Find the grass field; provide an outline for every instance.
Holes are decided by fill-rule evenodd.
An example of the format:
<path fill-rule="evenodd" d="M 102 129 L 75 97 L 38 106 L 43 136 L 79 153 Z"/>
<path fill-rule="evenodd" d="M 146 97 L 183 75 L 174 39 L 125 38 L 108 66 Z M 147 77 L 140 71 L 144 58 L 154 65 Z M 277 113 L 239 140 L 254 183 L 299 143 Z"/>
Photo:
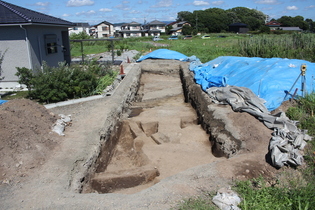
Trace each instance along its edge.
<path fill-rule="evenodd" d="M 271 35 L 260 35 L 232 34 L 210 34 L 210 39 L 201 39 L 201 36 L 195 36 L 191 39 L 185 40 L 181 37 L 177 40 L 167 40 L 168 36 L 161 36 L 164 40 L 153 42 L 152 37 L 130 38 L 119 41 L 115 41 L 115 51 L 132 50 L 136 50 L 140 52 L 139 56 L 154 50 L 162 48 L 173 50 L 184 54 L 188 56 L 194 55 L 204 63 L 214 59 L 220 56 L 236 56 L 257 57 L 272 58 L 270 57 L 293 58 L 307 60 L 311 62 L 315 62 L 315 34 L 293 34 Z M 110 50 L 109 42 L 105 41 L 94 42 L 84 42 L 84 54 L 94 54 L 104 52 Z M 79 43 L 71 43 L 71 53 L 73 57 L 81 56 L 81 49 Z M 166 46 L 159 46 L 162 44 Z"/>

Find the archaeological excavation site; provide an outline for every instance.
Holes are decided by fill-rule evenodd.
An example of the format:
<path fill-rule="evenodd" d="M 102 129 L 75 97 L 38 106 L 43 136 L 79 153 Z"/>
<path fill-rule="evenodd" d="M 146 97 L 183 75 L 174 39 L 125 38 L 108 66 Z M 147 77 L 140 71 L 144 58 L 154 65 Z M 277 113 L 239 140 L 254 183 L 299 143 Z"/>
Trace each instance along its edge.
<path fill-rule="evenodd" d="M 34 125 L 33 130 L 37 129 L 38 135 L 46 136 L 44 140 L 36 143 L 36 148 L 29 147 L 26 151 L 21 152 L 23 145 L 10 144 L 12 152 L 14 148 L 22 154 L 28 154 L 36 150 L 33 156 L 22 161 L 17 157 L 7 158 L 14 164 L 10 167 L 6 165 L 1 166 L 2 177 L 1 204 L 5 209 L 29 208 L 42 209 L 171 209 L 181 200 L 207 192 L 215 192 L 221 188 L 230 186 L 234 180 L 241 180 L 262 176 L 272 179 L 281 170 L 273 166 L 269 148 L 269 144 L 273 131 L 250 113 L 233 111 L 231 106 L 220 103 L 214 103 L 212 98 L 195 82 L 194 73 L 189 70 L 189 62 L 163 59 L 147 59 L 137 63 L 124 63 L 124 74 L 120 76 L 119 83 L 99 98 L 63 105 L 56 104 L 45 109 L 40 105 L 34 105 L 33 110 L 42 110 L 41 114 L 31 122 L 51 123 L 51 119 L 44 122 L 38 121 L 46 116 L 54 119 L 60 114 L 71 116 L 71 123 L 65 128 L 64 136 L 59 136 Z M 3 107 L 1 111 L 19 112 Z M 24 134 L 18 138 L 28 141 Z M 23 102 L 24 107 L 30 104 Z"/>

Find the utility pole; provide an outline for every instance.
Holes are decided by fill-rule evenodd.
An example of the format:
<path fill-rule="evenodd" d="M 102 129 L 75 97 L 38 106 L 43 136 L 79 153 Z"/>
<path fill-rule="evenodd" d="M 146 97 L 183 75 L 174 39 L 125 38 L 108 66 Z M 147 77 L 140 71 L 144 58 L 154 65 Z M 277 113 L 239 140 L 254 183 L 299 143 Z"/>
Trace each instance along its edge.
<path fill-rule="evenodd" d="M 198 20 L 197 11 L 196 14 L 196 31 L 198 34 Z"/>

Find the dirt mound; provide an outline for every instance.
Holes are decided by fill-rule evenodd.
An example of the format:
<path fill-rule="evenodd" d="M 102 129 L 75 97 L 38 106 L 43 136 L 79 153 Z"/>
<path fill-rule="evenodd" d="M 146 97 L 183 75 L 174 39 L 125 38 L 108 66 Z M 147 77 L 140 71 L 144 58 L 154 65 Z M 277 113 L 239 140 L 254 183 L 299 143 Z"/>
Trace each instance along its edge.
<path fill-rule="evenodd" d="M 0 183 L 7 183 L 16 178 L 19 177 L 28 175 L 31 169 L 37 168 L 43 164 L 57 144 L 57 139 L 60 138 L 57 134 L 51 132 L 52 125 L 56 121 L 56 117 L 48 111 L 45 107 L 27 99 L 15 99 L 7 102 L 0 106 L 0 128 L 1 132 L 0 139 L 0 157 L 1 161 L 0 168 Z"/>

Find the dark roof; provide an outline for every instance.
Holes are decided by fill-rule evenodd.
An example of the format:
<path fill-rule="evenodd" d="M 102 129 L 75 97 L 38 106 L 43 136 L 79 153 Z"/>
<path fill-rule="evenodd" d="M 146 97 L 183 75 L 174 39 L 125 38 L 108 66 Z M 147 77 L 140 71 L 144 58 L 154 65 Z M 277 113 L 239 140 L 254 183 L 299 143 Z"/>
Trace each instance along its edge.
<path fill-rule="evenodd" d="M 130 23 L 126 23 L 121 26 L 141 26 L 141 24 L 137 22 L 133 21 Z"/>
<path fill-rule="evenodd" d="M 101 24 L 109 25 L 113 25 L 113 24 L 107 21 L 102 21 L 102 22 L 94 26 L 102 25 Z"/>
<path fill-rule="evenodd" d="M 85 23 L 79 22 L 77 23 L 73 23 L 76 25 L 74 26 L 81 27 L 90 27 L 89 23 Z"/>
<path fill-rule="evenodd" d="M 0 1 L 0 25 L 21 24 L 42 24 L 57 25 L 72 26 L 75 24 L 74 23 L 58 18 L 41 13 L 11 4 L 4 1 Z"/>

